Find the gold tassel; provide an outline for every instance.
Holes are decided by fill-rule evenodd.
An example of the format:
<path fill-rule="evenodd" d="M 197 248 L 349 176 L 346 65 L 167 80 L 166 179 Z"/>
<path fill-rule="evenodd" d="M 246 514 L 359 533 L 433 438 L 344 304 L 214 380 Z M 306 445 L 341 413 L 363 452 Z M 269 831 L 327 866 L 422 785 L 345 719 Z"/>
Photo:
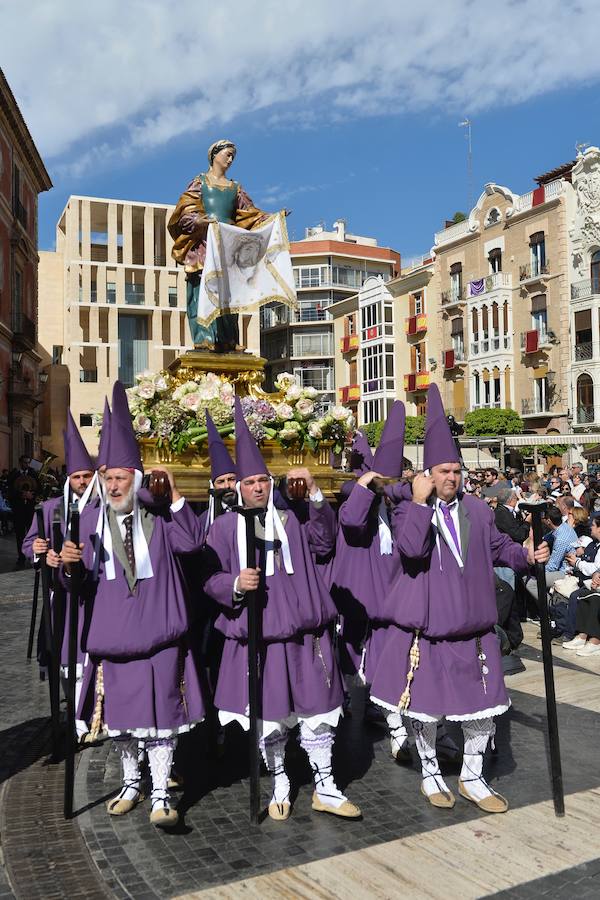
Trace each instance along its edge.
<path fill-rule="evenodd" d="M 102 663 L 99 663 L 97 670 L 95 685 L 96 701 L 90 729 L 90 740 L 96 740 L 103 729 L 103 723 L 102 719 L 104 696 L 103 668 Z"/>
<path fill-rule="evenodd" d="M 407 683 L 405 689 L 400 698 L 398 705 L 399 712 L 405 712 L 409 707 L 411 699 L 411 684 L 414 678 L 414 674 L 419 665 L 420 652 L 419 643 L 420 630 L 416 629 L 414 639 L 409 652 L 409 659 L 410 667 L 407 676 Z"/>

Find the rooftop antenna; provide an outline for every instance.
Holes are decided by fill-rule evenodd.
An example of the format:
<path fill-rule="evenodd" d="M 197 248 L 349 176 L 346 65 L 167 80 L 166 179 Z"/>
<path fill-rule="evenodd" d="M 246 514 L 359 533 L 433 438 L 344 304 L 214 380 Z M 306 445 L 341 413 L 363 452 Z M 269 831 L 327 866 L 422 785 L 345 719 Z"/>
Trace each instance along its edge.
<path fill-rule="evenodd" d="M 473 208 L 472 173 L 472 124 L 470 119 L 465 118 L 462 122 L 458 123 L 458 127 L 466 128 L 466 132 L 465 136 L 467 141 L 467 199 L 468 203 L 467 216 Z"/>

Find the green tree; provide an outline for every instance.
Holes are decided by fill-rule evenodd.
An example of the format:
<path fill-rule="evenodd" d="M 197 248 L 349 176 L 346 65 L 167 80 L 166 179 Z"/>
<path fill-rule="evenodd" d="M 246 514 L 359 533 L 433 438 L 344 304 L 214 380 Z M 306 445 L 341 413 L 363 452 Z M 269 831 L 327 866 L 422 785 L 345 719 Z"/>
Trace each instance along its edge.
<path fill-rule="evenodd" d="M 457 211 L 452 218 L 452 222 L 456 224 L 457 224 L 466 220 L 466 214 L 462 212 L 458 211 Z"/>
<path fill-rule="evenodd" d="M 492 436 L 514 434 L 519 434 L 523 432 L 523 421 L 513 409 L 482 408 L 467 413 L 464 424 L 466 436 Z"/>
<path fill-rule="evenodd" d="M 425 416 L 422 415 L 418 416 L 406 416 L 405 444 L 413 444 L 424 439 L 425 427 Z M 379 444 L 385 421 L 379 421 L 360 426 L 360 429 L 366 436 L 370 446 L 375 447 Z"/>

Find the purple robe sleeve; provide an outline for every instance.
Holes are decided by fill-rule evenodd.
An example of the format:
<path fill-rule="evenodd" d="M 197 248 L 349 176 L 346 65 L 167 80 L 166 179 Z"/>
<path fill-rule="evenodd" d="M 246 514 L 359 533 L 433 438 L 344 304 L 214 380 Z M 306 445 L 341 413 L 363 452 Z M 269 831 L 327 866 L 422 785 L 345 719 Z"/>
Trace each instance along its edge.
<path fill-rule="evenodd" d="M 431 526 L 432 520 L 432 507 L 412 502 L 400 504 L 402 511 L 402 518 L 400 523 L 395 522 L 395 537 L 398 548 L 403 555 L 409 558 L 420 559 L 426 558 L 431 551 L 433 543 L 433 535 Z"/>
<path fill-rule="evenodd" d="M 233 585 L 240 571 L 237 559 L 233 559 L 231 544 L 231 535 L 228 529 L 223 528 L 219 519 L 211 527 L 206 543 L 206 552 L 205 557 L 208 567 L 213 571 L 204 584 L 204 590 L 207 595 L 222 606 L 233 608 L 234 604 Z M 237 520 L 237 514 L 229 513 L 227 517 L 232 516 Z"/>
<path fill-rule="evenodd" d="M 308 500 L 309 520 L 304 526 L 306 537 L 312 553 L 318 556 L 326 556 L 333 551 L 335 546 L 337 525 L 335 513 L 327 500 L 318 501 Z"/>
<path fill-rule="evenodd" d="M 37 516 L 34 514 L 29 530 L 23 541 L 22 548 L 22 552 L 31 562 L 34 559 L 33 544 L 38 537 Z"/>
<path fill-rule="evenodd" d="M 185 499 L 183 505 L 179 510 L 170 512 L 170 519 L 165 520 L 165 527 L 170 547 L 174 554 L 188 554 L 195 553 L 202 549 L 204 542 L 204 533 L 201 518 L 196 515 Z"/>
<path fill-rule="evenodd" d="M 369 488 L 357 483 L 349 497 L 342 506 L 339 512 L 339 524 L 347 541 L 353 542 L 362 538 L 366 533 L 369 527 L 369 515 L 375 496 Z"/>

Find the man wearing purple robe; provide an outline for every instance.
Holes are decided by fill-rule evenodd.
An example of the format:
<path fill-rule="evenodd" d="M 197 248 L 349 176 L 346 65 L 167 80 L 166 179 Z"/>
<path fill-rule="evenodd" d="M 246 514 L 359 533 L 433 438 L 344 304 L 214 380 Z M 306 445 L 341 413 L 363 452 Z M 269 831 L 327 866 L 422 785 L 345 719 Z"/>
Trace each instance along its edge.
<path fill-rule="evenodd" d="M 92 721 L 91 729 L 94 734 L 102 718 L 110 736 L 116 739 L 123 767 L 123 785 L 118 795 L 106 805 L 110 815 L 124 815 L 143 799 L 138 758 L 138 739 L 144 739 L 152 780 L 150 821 L 161 828 L 176 825 L 179 816 L 169 803 L 168 783 L 176 736 L 189 730 L 205 716 L 198 676 L 186 643 L 188 624 L 184 583 L 176 556 L 197 552 L 204 543 L 200 521 L 178 491 L 170 472 L 171 505 L 142 509 L 138 497 L 142 479 L 142 463 L 133 431 L 125 390 L 119 381 L 114 385 L 104 483 L 105 502 L 98 513 L 85 511 L 80 521 L 81 548 L 65 541 L 62 553 L 67 584 L 71 566 L 81 563 L 84 589 L 92 607 L 85 647 L 96 667 L 95 684 L 84 680 L 80 713 Z"/>
<path fill-rule="evenodd" d="M 62 496 L 50 498 L 42 504 L 45 539 L 39 537 L 37 515 L 33 518 L 31 526 L 23 544 L 23 553 L 36 564 L 42 554 L 46 554 L 47 565 L 56 570 L 61 562 L 59 556 L 52 546 L 53 526 L 55 521 L 59 521 L 63 539 L 68 535 L 70 504 L 77 503 L 80 514 L 87 507 L 98 509 L 97 476 L 94 471 L 94 465 L 69 410 L 67 414 L 67 427 L 63 434 L 66 471 L 67 475 Z M 61 676 L 65 690 L 68 660 L 69 615 L 67 608 L 63 623 L 57 620 L 53 592 L 51 598 L 53 617 L 53 628 L 60 628 L 63 632 L 61 651 Z M 80 696 L 84 665 L 86 661 L 81 642 L 84 625 L 83 609 L 78 621 L 77 662 L 76 677 L 76 703 Z M 76 720 L 77 738 L 85 740 L 88 730 L 85 721 Z"/>
<path fill-rule="evenodd" d="M 447 422 L 437 386 L 429 387 L 424 455 L 425 472 L 413 478 L 412 501 L 396 505 L 393 526 L 400 557 L 399 569 L 389 591 L 383 612 L 396 626 L 391 628 L 373 678 L 371 697 L 379 706 L 406 714 L 411 719 L 422 769 L 422 793 L 434 807 L 451 808 L 456 799 L 442 777 L 435 748 L 436 726 L 441 717 L 462 723 L 464 738 L 463 761 L 458 784 L 459 794 L 488 813 L 506 812 L 509 803 L 489 786 L 483 776 L 483 757 L 494 728 L 494 717 L 506 711 L 510 703 L 504 684 L 499 642 L 494 630 L 497 619 L 493 565 L 505 565 L 523 573 L 535 561 L 544 562 L 550 553 L 544 543 L 535 551 L 524 548 L 496 530 L 493 514 L 483 501 L 462 493 L 460 457 Z"/>
<path fill-rule="evenodd" d="M 285 746 L 289 728 L 300 723 L 300 742 L 309 757 L 315 780 L 312 809 L 345 817 L 358 818 L 361 811 L 339 791 L 332 774 L 332 751 L 335 729 L 342 714 L 343 691 L 328 626 L 337 613 L 315 564 L 315 555 L 325 556 L 333 550 L 335 538 L 335 515 L 306 468 L 291 469 L 289 477 L 304 478 L 309 495 L 307 520 L 298 518 L 292 506 L 287 509 L 276 509 L 273 502 L 273 482 L 255 442 L 246 425 L 239 401 L 236 397 L 236 462 L 239 503 L 264 512 L 253 519 L 258 552 L 257 566 L 248 566 L 246 558 L 245 518 L 239 514 L 227 514 L 215 520 L 208 536 L 207 547 L 213 552 L 215 569 L 204 588 L 223 608 L 216 624 L 226 637 L 215 697 L 222 725 L 235 720 L 248 730 L 248 619 L 244 595 L 257 591 L 257 601 L 262 604 L 263 636 L 261 675 L 262 720 L 259 724 L 260 747 L 274 786 L 268 812 L 273 819 L 284 820 L 290 816 L 290 783 L 285 770 Z"/>

